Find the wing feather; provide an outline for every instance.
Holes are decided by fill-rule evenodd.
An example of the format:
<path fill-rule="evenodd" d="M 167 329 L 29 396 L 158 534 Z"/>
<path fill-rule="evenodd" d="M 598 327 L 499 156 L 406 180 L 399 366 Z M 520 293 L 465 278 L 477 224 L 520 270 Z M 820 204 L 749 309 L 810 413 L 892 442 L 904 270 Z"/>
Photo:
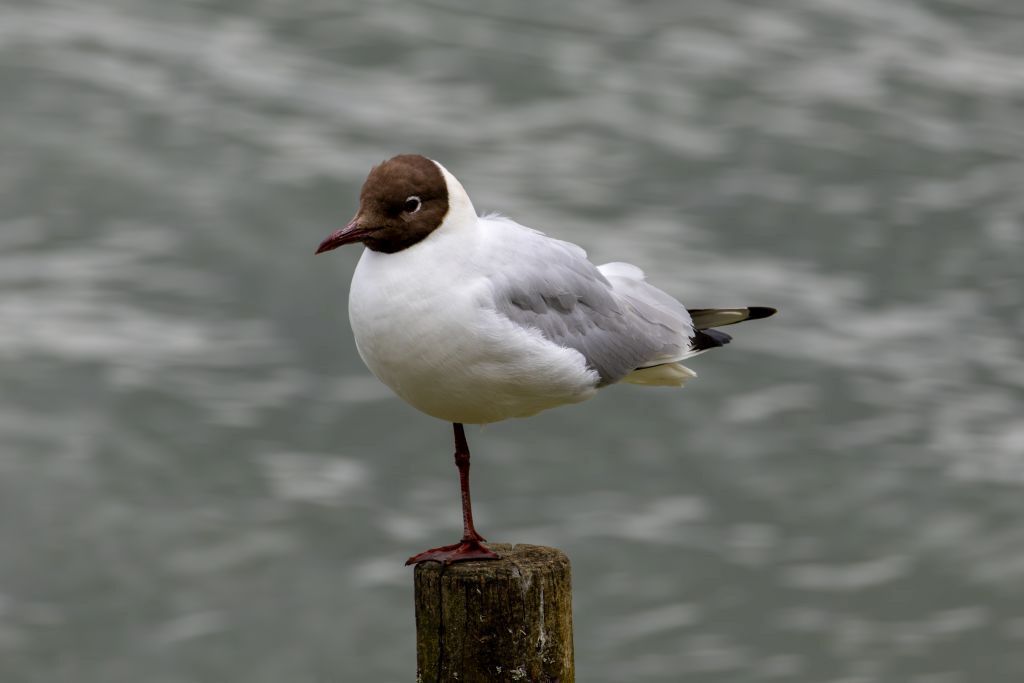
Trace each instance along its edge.
<path fill-rule="evenodd" d="M 488 232 L 486 239 L 488 262 L 497 267 L 490 272 L 495 308 L 517 324 L 538 330 L 549 341 L 578 351 L 599 375 L 602 385 L 619 381 L 637 369 L 681 360 L 694 352 L 689 345 L 693 332 L 689 315 L 681 303 L 645 282 L 641 270 L 628 264 L 608 264 L 599 268 L 589 261 L 584 250 L 574 244 L 552 239 L 501 217 L 488 217 L 480 222 Z"/>

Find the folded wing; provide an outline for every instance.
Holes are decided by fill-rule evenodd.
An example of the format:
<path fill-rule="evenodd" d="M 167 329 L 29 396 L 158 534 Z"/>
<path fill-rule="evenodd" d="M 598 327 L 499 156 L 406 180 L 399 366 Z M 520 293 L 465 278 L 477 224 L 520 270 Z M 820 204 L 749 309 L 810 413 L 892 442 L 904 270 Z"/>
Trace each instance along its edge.
<path fill-rule="evenodd" d="M 538 330 L 546 339 L 579 352 L 600 377 L 600 384 L 605 385 L 626 379 L 636 370 L 675 363 L 698 352 L 690 342 L 695 333 L 689 314 L 681 303 L 644 281 L 642 270 L 628 264 L 612 263 L 597 267 L 588 260 L 584 251 L 576 245 L 552 239 L 506 219 L 492 217 L 483 221 L 488 232 L 488 262 L 498 267 L 488 273 L 492 283 L 495 308 L 517 324 Z M 670 383 L 678 385 L 693 373 L 680 366 L 669 371 L 647 372 L 644 383 L 655 384 Z M 671 376 L 672 382 L 661 381 L 666 372 Z"/>

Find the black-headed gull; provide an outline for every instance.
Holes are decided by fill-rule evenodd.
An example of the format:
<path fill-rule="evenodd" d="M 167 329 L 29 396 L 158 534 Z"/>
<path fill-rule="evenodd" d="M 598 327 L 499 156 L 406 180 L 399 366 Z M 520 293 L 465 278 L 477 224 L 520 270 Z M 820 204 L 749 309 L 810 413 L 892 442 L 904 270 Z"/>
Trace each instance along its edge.
<path fill-rule="evenodd" d="M 773 315 L 775 308 L 687 309 L 672 297 L 646 282 L 642 270 L 627 263 L 592 264 L 583 249 L 496 215 L 478 216 L 462 184 L 440 164 L 421 155 L 405 154 L 372 168 L 360 192 L 360 206 L 353 220 L 320 243 L 317 254 L 359 241 L 366 246 L 354 274 L 349 299 L 349 314 L 358 351 L 368 368 L 400 397 L 423 412 L 454 424 L 456 465 L 459 469 L 465 534 L 459 543 L 422 552 L 408 559 L 407 565 L 429 560 L 444 562 L 497 558 L 474 528 L 468 481 L 470 455 L 463 426 L 532 415 L 543 410 L 588 399 L 603 387 L 618 382 L 679 387 L 696 375 L 681 362 L 731 340 L 727 334 L 710 328 Z"/>

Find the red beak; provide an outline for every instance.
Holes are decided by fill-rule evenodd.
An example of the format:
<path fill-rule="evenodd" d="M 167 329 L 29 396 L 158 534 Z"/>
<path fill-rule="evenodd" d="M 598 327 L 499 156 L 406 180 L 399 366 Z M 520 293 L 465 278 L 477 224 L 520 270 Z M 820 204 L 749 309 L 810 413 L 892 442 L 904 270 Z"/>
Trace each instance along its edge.
<path fill-rule="evenodd" d="M 363 237 L 373 231 L 373 228 L 368 229 L 361 226 L 358 221 L 358 217 L 356 217 L 343 228 L 335 231 L 322 241 L 316 250 L 315 255 L 332 250 L 344 245 L 360 241 Z"/>

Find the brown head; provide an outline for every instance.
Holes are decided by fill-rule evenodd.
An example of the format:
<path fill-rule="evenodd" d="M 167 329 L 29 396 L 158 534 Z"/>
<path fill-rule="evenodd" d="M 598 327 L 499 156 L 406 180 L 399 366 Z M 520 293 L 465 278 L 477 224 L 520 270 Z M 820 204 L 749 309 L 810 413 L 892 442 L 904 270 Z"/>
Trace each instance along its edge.
<path fill-rule="evenodd" d="M 391 158 L 372 169 L 363 185 L 360 195 L 360 206 L 354 218 L 343 228 L 334 232 L 318 246 L 317 254 L 351 243 L 361 242 L 371 250 L 393 254 L 419 242 L 440 226 L 449 210 L 449 197 L 445 177 L 437 164 L 426 157 L 414 154 L 405 154 Z"/>

